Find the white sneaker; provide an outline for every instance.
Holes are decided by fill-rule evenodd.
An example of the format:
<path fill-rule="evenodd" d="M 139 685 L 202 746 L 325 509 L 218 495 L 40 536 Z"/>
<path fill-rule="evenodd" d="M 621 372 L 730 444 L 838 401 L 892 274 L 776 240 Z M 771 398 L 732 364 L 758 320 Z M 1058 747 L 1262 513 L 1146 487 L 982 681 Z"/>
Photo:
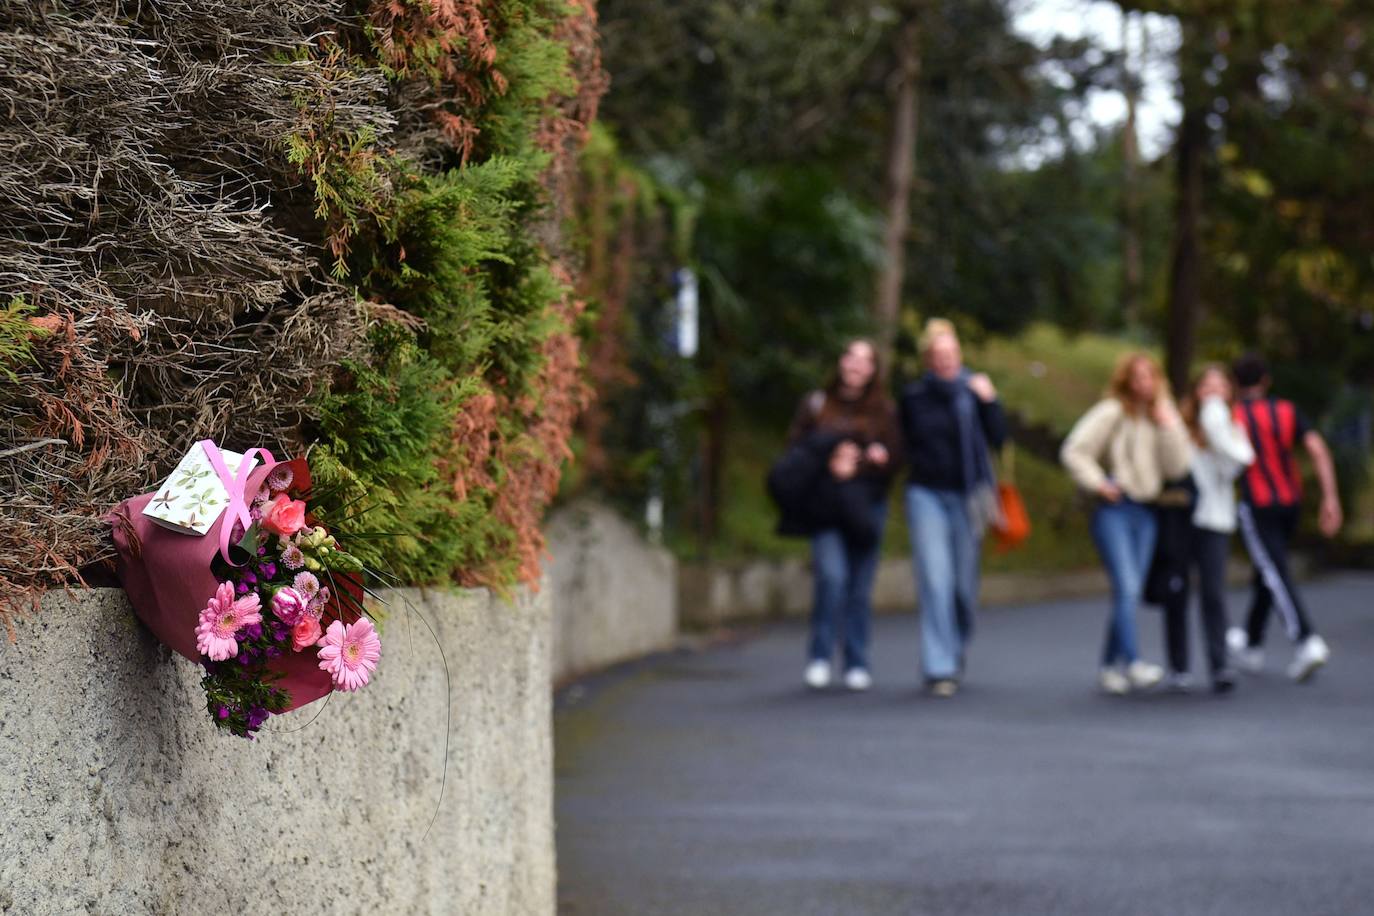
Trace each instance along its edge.
<path fill-rule="evenodd" d="M 1226 632 L 1226 643 L 1228 648 L 1233 654 L 1238 653 L 1248 648 L 1248 636 L 1246 632 L 1243 628 L 1234 626 L 1228 628 Z"/>
<path fill-rule="evenodd" d="M 1265 657 L 1263 649 L 1247 647 L 1231 654 L 1236 667 L 1249 674 L 1258 674 L 1264 671 Z"/>
<path fill-rule="evenodd" d="M 1133 688 L 1138 689 L 1147 689 L 1158 685 L 1164 677 L 1164 669 L 1158 665 L 1140 660 L 1136 660 L 1129 665 L 1126 671 L 1126 676 Z"/>
<path fill-rule="evenodd" d="M 806 686 L 814 690 L 824 689 L 831 684 L 831 668 L 828 662 L 821 660 L 812 660 L 805 669 L 804 678 Z"/>
<path fill-rule="evenodd" d="M 870 674 L 865 668 L 852 668 L 847 671 L 844 676 L 844 685 L 848 690 L 860 692 L 869 690 L 873 682 Z"/>
<path fill-rule="evenodd" d="M 1250 646 L 1248 635 L 1245 630 L 1239 627 L 1232 627 L 1227 630 L 1226 641 L 1229 655 L 1235 667 L 1249 674 L 1257 674 L 1263 672 L 1265 659 L 1263 649 Z"/>
<path fill-rule="evenodd" d="M 1100 670 L 1100 686 L 1105 693 L 1113 695 L 1124 695 L 1130 692 L 1131 683 L 1118 667 L 1107 667 Z"/>
<path fill-rule="evenodd" d="M 1322 637 L 1314 634 L 1310 636 L 1300 644 L 1295 652 L 1294 658 L 1288 669 L 1288 675 L 1295 681 L 1302 682 L 1309 678 L 1328 661 L 1330 653 L 1329 647 Z"/>

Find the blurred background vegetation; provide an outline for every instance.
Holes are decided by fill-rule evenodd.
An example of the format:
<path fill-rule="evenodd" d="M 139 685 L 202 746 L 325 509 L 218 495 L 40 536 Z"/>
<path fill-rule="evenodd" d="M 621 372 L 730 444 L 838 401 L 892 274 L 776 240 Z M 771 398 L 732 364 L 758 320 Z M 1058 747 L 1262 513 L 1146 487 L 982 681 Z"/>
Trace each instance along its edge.
<path fill-rule="evenodd" d="M 1117 353 L 1142 346 L 1165 358 L 1176 384 L 1200 362 L 1259 348 L 1272 359 L 1278 387 L 1318 420 L 1338 454 L 1352 521 L 1345 540 L 1357 545 L 1374 537 L 1366 492 L 1374 341 L 1374 134 L 1374 9 L 1344 0 L 1321 4 L 1131 0 L 1119 8 L 1132 42 L 1027 35 L 1016 23 L 1030 2 L 955 0 L 749 2 L 605 0 L 599 4 L 603 57 L 611 81 L 585 167 L 578 234 L 589 264 L 584 289 L 599 322 L 589 362 L 599 401 L 580 431 L 586 464 L 568 486 L 599 491 L 638 518 L 661 499 L 663 538 L 685 557 L 796 554 L 806 545 L 777 539 L 762 480 L 800 395 L 821 383 L 847 334 L 867 333 L 891 342 L 896 381 L 915 373 L 914 332 L 927 316 L 953 317 L 967 337 L 969 361 L 996 381 L 1018 424 L 1016 470 L 1038 528 L 1028 549 L 993 561 L 993 567 L 1061 568 L 1091 562 L 1070 486 L 1054 463 L 1054 447 L 1072 422 L 1098 395 Z M 1142 149 L 1135 117 L 1150 67 L 1163 72 L 1178 115 L 1157 149 Z M 675 271 L 689 267 L 700 280 L 700 350 L 688 359 L 673 351 Z M 1128 116 L 1110 121 L 1087 116 L 1093 96 L 1117 93 Z M 906 548 L 899 512 L 887 548 Z M 1149 23 L 1157 46 L 1140 48 Z"/>

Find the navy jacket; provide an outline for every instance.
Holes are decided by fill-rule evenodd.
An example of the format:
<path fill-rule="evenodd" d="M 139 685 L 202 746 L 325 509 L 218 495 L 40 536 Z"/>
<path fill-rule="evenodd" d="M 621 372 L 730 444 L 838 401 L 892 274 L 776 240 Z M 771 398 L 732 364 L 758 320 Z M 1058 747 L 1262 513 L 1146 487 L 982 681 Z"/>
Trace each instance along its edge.
<path fill-rule="evenodd" d="M 911 483 L 934 489 L 966 491 L 971 483 L 966 479 L 951 386 L 922 378 L 903 386 L 900 398 L 899 410 Z M 984 402 L 977 398 L 978 416 L 990 450 L 999 450 L 1007 438 L 1006 420 L 1000 401 Z"/>
<path fill-rule="evenodd" d="M 805 434 L 790 445 L 769 471 L 766 483 L 768 492 L 780 511 L 777 533 L 783 536 L 808 537 L 828 528 L 839 528 L 851 546 L 862 549 L 875 544 L 879 533 L 873 519 L 874 492 L 882 493 L 884 486 L 860 475 L 845 481 L 835 480 L 829 473 L 828 464 L 831 454 L 844 436 L 838 432 L 817 430 Z"/>

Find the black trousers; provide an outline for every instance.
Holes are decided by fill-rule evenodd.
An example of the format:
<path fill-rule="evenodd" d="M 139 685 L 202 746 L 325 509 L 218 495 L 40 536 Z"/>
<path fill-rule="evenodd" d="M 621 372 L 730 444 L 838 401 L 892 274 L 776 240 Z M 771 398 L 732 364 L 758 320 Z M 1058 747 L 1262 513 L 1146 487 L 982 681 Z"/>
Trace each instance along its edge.
<path fill-rule="evenodd" d="M 1201 613 L 1209 667 L 1213 675 L 1227 666 L 1226 633 L 1228 626 L 1225 591 L 1225 577 L 1230 535 L 1192 527 L 1187 562 L 1181 571 L 1181 586 L 1170 595 L 1163 608 L 1166 650 L 1169 667 L 1176 672 L 1188 672 L 1190 663 L 1188 609 L 1190 593 L 1189 581 L 1194 566 L 1198 573 Z"/>
<path fill-rule="evenodd" d="M 1249 646 L 1257 648 L 1263 644 L 1271 613 L 1274 609 L 1278 610 L 1290 639 L 1296 642 L 1305 639 L 1314 632 L 1310 620 L 1294 586 L 1289 564 L 1289 545 L 1297 529 L 1300 510 L 1296 507 L 1254 507 L 1242 502 L 1239 511 L 1241 533 L 1255 569 L 1252 604 L 1247 625 Z"/>

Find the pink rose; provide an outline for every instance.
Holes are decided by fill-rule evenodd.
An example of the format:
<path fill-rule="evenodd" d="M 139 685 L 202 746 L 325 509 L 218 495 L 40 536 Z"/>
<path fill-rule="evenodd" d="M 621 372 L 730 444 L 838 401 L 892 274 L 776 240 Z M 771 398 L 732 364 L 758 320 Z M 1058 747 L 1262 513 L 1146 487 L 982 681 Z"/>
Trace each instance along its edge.
<path fill-rule="evenodd" d="M 307 615 L 302 615 L 292 630 L 293 651 L 299 652 L 310 646 L 314 645 L 321 638 L 322 632 L 318 619 Z"/>
<path fill-rule="evenodd" d="M 280 493 L 264 507 L 262 515 L 262 526 L 269 531 L 288 538 L 295 534 L 305 526 L 305 502 L 298 500 L 293 500 L 284 493 Z"/>
<path fill-rule="evenodd" d="M 308 599 L 291 586 L 286 586 L 277 590 L 272 599 L 272 612 L 285 624 L 294 627 L 298 622 L 307 609 Z"/>

